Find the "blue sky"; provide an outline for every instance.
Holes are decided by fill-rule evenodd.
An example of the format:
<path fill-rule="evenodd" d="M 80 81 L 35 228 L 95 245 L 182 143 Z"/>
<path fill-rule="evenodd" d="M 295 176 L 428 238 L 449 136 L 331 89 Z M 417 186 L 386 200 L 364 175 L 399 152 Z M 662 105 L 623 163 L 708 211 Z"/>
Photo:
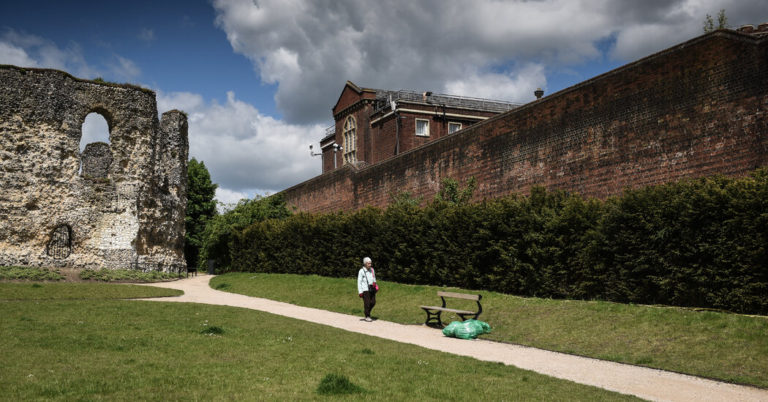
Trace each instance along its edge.
<path fill-rule="evenodd" d="M 83 57 L 82 71 L 86 74 L 101 74 L 103 78 L 120 82 L 138 82 L 151 88 L 171 92 L 195 91 L 208 99 L 226 100 L 226 90 L 244 88 L 237 94 L 241 100 L 257 105 L 265 113 L 279 117 L 272 98 L 274 85 L 261 84 L 251 62 L 244 56 L 233 52 L 225 33 L 214 25 L 215 11 L 207 1 L 43 1 L 33 1 L 3 2 L 0 6 L 0 34 L 12 30 L 21 35 L 33 35 L 51 41 L 61 49 Z M 119 57 L 131 62 L 132 67 L 121 65 Z M 79 71 L 69 71 L 77 76 Z"/>
<path fill-rule="evenodd" d="M 178 108 L 188 113 L 190 124 L 190 155 L 206 163 L 214 181 L 221 186 L 216 196 L 223 203 L 279 191 L 320 173 L 320 160 L 309 156 L 308 144 L 316 144 L 333 120 L 330 111 L 347 79 L 365 87 L 415 90 L 523 102 L 534 100 L 533 92 L 538 86 L 550 94 L 701 34 L 704 17 L 725 9 L 731 26 L 768 22 L 768 6 L 764 0 L 541 0 L 537 1 L 457 0 L 333 0 L 41 1 L 0 1 L 0 64 L 59 69 L 81 78 L 133 83 L 156 91 L 160 112 Z M 98 115 L 90 115 L 83 126 L 84 140 L 106 135 L 106 126 Z"/>

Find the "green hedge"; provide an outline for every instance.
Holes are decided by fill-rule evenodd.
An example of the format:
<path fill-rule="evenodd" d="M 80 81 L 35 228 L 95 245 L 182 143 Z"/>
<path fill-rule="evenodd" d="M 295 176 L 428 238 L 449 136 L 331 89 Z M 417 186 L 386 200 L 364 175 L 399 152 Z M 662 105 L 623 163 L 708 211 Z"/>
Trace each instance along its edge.
<path fill-rule="evenodd" d="M 537 297 L 608 300 L 622 302 L 715 308 L 748 313 L 768 314 L 768 173 L 764 168 L 743 179 L 713 177 L 626 191 L 621 197 L 601 201 L 535 187 L 529 197 L 513 196 L 474 204 L 436 200 L 421 209 L 411 198 L 401 197 L 387 209 L 368 208 L 351 213 L 311 214 L 299 213 L 280 220 L 265 220 L 233 234 L 230 244 L 231 270 L 261 272 L 312 274 L 340 277 L 354 276 L 364 255 L 372 257 L 379 278 L 404 283 L 443 285 Z"/>

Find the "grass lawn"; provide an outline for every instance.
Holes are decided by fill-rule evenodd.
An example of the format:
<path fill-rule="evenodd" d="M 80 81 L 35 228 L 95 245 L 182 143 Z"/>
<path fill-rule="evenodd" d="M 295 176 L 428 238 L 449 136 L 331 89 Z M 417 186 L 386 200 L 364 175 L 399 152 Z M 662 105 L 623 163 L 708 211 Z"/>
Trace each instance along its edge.
<path fill-rule="evenodd" d="M 619 362 L 651 367 L 732 382 L 768 388 L 768 317 L 742 315 L 678 308 L 632 305 L 594 301 L 575 301 L 527 298 L 482 291 L 483 313 L 479 319 L 491 325 L 493 333 L 481 336 L 484 338 Z M 362 315 L 362 301 L 357 297 L 354 278 L 328 278 L 316 276 L 240 273 L 216 276 L 211 282 L 212 288 L 344 313 Z M 448 288 L 406 285 L 380 281 L 381 288 L 373 315 L 381 319 L 406 324 L 422 324 L 426 315 L 418 306 L 440 303 L 435 291 Z M 475 309 L 474 301 L 450 300 L 448 307 Z M 456 316 L 443 315 L 444 321 L 459 320 Z"/>
<path fill-rule="evenodd" d="M 630 397 L 494 363 L 484 362 L 260 312 L 237 308 L 194 304 L 120 300 L 126 298 L 176 294 L 173 290 L 125 285 L 81 283 L 0 283 L 0 349 L 0 386 L 4 400 L 427 400 L 624 400 Z M 250 276 L 222 277 L 235 288 L 248 283 Z M 306 283 L 316 289 L 312 283 L 325 282 L 316 278 Z M 297 279 L 275 277 L 280 283 Z M 382 307 L 388 300 L 382 295 Z"/>

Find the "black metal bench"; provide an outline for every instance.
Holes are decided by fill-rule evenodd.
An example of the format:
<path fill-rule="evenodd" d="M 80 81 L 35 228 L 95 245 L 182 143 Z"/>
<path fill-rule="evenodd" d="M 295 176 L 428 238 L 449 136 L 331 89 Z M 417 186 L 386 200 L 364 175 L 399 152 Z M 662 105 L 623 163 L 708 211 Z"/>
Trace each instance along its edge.
<path fill-rule="evenodd" d="M 197 268 L 194 266 L 187 266 L 187 272 L 186 276 L 189 277 L 191 273 L 192 276 L 197 276 Z"/>
<path fill-rule="evenodd" d="M 427 316 L 425 323 L 427 325 L 434 323 L 441 327 L 442 327 L 441 314 L 443 312 L 456 313 L 463 321 L 472 318 L 477 319 L 482 312 L 482 306 L 480 302 L 482 295 L 478 294 L 468 294 L 438 291 L 437 295 L 442 299 L 442 306 L 420 306 L 425 312 Z M 446 298 L 450 298 L 472 300 L 476 301 L 477 305 L 477 311 L 473 311 L 456 309 L 446 307 Z"/>

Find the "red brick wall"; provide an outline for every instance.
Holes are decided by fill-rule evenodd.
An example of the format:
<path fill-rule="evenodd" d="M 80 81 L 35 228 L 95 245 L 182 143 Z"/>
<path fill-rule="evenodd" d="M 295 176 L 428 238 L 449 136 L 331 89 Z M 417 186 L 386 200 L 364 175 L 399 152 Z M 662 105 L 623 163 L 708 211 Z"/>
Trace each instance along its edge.
<path fill-rule="evenodd" d="M 449 177 L 463 181 L 472 176 L 477 177 L 476 199 L 499 197 L 514 192 L 527 193 L 533 184 L 580 193 L 585 196 L 603 198 L 619 194 L 627 187 L 638 187 L 686 178 L 718 174 L 740 176 L 768 163 L 768 38 L 758 40 L 750 35 L 726 31 L 718 31 L 692 40 L 475 125 L 456 134 L 447 136 L 360 170 L 345 168 L 319 176 L 282 192 L 290 206 L 311 212 L 358 209 L 367 205 L 387 206 L 392 195 L 405 191 L 428 200 L 433 198 L 442 179 Z M 414 124 L 411 119 L 402 124 Z"/>

